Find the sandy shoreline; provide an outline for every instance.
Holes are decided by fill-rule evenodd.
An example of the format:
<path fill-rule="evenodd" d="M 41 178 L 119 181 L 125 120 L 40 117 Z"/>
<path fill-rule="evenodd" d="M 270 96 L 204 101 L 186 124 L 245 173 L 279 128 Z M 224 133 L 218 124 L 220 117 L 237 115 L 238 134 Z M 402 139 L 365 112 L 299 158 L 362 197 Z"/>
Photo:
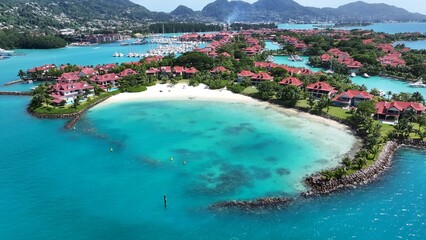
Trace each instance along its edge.
<path fill-rule="evenodd" d="M 345 125 L 335 121 L 293 109 L 284 108 L 267 102 L 263 102 L 244 95 L 232 93 L 231 91 L 225 90 L 211 90 L 204 84 L 195 87 L 180 83 L 172 87 L 168 84 L 159 84 L 149 87 L 146 91 L 137 93 L 121 93 L 110 98 L 99 104 L 94 108 L 104 107 L 113 104 L 118 104 L 127 102 L 144 101 L 160 101 L 183 100 L 195 101 L 193 100 L 240 103 L 245 103 L 257 105 L 267 108 L 268 107 L 289 116 L 293 116 L 303 118 L 311 121 L 347 131 L 351 131 L 349 127 Z"/>

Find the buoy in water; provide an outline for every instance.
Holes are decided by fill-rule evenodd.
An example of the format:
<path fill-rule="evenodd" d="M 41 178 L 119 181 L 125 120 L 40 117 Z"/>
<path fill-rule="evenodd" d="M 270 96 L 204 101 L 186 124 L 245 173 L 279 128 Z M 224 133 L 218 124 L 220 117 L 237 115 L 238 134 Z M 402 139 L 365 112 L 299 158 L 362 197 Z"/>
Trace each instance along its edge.
<path fill-rule="evenodd" d="M 73 130 L 76 130 L 75 126 L 74 128 L 73 126 Z"/>
<path fill-rule="evenodd" d="M 111 152 L 113 152 L 113 148 L 111 146 L 110 151 Z"/>
<path fill-rule="evenodd" d="M 187 164 L 186 161 L 183 161 L 183 165 L 186 165 Z"/>
<path fill-rule="evenodd" d="M 170 157 L 170 161 L 173 161 L 174 160 L 173 157 Z"/>

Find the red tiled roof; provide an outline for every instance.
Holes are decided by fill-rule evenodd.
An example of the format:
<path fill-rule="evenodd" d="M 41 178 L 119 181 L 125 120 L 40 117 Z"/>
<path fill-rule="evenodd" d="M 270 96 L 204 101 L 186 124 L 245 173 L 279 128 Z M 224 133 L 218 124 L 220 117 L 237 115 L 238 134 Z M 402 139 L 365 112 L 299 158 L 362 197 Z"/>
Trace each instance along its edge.
<path fill-rule="evenodd" d="M 319 90 L 327 92 L 336 92 L 336 90 L 331 86 L 325 82 L 317 82 L 312 84 L 311 84 L 306 87 L 306 89 L 311 90 Z"/>
<path fill-rule="evenodd" d="M 68 73 L 64 73 L 56 80 L 61 81 L 77 81 L 79 80 L 79 76 L 72 72 Z"/>
<path fill-rule="evenodd" d="M 121 78 L 114 73 L 110 73 L 110 74 L 99 75 L 95 76 L 92 77 L 91 80 L 97 82 L 107 82 L 115 80 L 120 80 Z"/>
<path fill-rule="evenodd" d="M 426 109 L 424 105 L 420 103 L 414 102 L 409 102 L 396 101 L 392 102 L 380 102 L 376 103 L 377 114 L 388 114 L 386 111 L 391 108 L 395 108 L 399 111 L 403 111 L 409 108 L 411 108 L 417 111 L 419 111 L 424 112 Z"/>
<path fill-rule="evenodd" d="M 238 75 L 238 77 L 251 77 L 256 74 L 254 74 L 254 73 L 248 70 L 245 70 L 241 71 Z"/>
<path fill-rule="evenodd" d="M 124 77 L 130 75 L 136 75 L 137 73 L 137 72 L 131 69 L 126 69 L 122 71 L 119 75 L 122 77 Z"/>
<path fill-rule="evenodd" d="M 252 76 L 251 79 L 254 80 L 266 81 L 270 81 L 273 80 L 273 77 L 269 75 L 270 74 L 263 72 L 259 72 L 261 73 L 258 73 Z"/>
<path fill-rule="evenodd" d="M 283 85 L 288 85 L 299 86 L 303 85 L 303 82 L 297 78 L 293 77 L 289 77 L 282 79 L 282 81 L 278 83 L 280 84 Z"/>
<path fill-rule="evenodd" d="M 222 66 L 218 66 L 220 67 L 217 67 L 210 71 L 211 73 L 226 72 L 230 72 L 230 71 Z"/>
<path fill-rule="evenodd" d="M 334 98 L 333 101 L 339 101 L 341 97 L 346 97 L 351 99 L 355 97 L 360 98 L 369 99 L 373 99 L 374 97 L 373 95 L 367 92 L 363 91 L 351 90 L 347 90 L 349 91 L 343 92 Z"/>

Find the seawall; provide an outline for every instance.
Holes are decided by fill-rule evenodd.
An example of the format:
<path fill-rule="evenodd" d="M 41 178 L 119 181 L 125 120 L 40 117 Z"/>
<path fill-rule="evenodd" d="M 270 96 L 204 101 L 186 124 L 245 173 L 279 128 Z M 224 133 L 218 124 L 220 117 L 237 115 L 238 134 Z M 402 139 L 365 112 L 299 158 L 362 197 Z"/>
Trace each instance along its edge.
<path fill-rule="evenodd" d="M 32 96 L 33 94 L 32 92 L 28 92 L 14 91 L 0 91 L 0 95 L 15 96 Z"/>
<path fill-rule="evenodd" d="M 346 175 L 339 179 L 334 178 L 329 180 L 324 179 L 322 175 L 319 173 L 307 177 L 304 181 L 307 186 L 311 189 L 301 195 L 305 196 L 310 196 L 322 194 L 327 194 L 337 190 L 345 188 L 354 187 L 358 185 L 364 185 L 378 178 L 380 174 L 387 170 L 390 166 L 392 161 L 392 157 L 395 152 L 401 145 L 400 143 L 393 141 L 388 141 L 383 148 L 378 158 L 372 165 L 365 169 L 361 170 L 349 175 Z"/>

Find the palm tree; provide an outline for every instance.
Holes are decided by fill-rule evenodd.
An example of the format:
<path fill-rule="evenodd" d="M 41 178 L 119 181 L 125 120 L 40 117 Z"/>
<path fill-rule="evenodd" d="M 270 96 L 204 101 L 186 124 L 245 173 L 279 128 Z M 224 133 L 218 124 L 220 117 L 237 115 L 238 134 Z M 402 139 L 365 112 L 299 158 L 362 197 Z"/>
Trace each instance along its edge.
<path fill-rule="evenodd" d="M 23 80 L 25 78 L 26 74 L 26 72 L 21 69 L 20 71 L 19 69 L 18 76 L 21 77 L 19 78 Z"/>
<path fill-rule="evenodd" d="M 346 168 L 347 169 L 349 169 L 351 165 L 352 161 L 350 157 L 347 156 L 343 158 L 341 162 Z"/>
<path fill-rule="evenodd" d="M 345 167 L 339 167 L 337 168 L 336 168 L 334 172 L 334 176 L 338 179 L 340 179 L 345 175 L 347 171 Z"/>
<path fill-rule="evenodd" d="M 334 175 L 332 171 L 328 170 L 323 170 L 325 171 L 321 172 L 321 175 L 324 176 L 324 177 L 327 181 L 332 179 Z"/>
<path fill-rule="evenodd" d="M 364 157 L 359 157 L 355 159 L 355 161 L 357 165 L 359 170 L 361 170 L 364 165 L 366 165 L 367 161 L 368 160 Z"/>
<path fill-rule="evenodd" d="M 409 100 L 416 102 L 424 103 L 424 98 L 420 92 L 417 91 L 415 92 L 411 95 L 411 99 Z"/>
<path fill-rule="evenodd" d="M 423 127 L 426 127 L 426 115 L 421 115 L 416 118 L 418 119 L 416 119 L 419 126 L 418 130 L 419 130 Z"/>
<path fill-rule="evenodd" d="M 389 91 L 385 94 L 387 95 L 387 99 L 390 100 L 393 93 L 391 92 L 393 91 Z"/>

